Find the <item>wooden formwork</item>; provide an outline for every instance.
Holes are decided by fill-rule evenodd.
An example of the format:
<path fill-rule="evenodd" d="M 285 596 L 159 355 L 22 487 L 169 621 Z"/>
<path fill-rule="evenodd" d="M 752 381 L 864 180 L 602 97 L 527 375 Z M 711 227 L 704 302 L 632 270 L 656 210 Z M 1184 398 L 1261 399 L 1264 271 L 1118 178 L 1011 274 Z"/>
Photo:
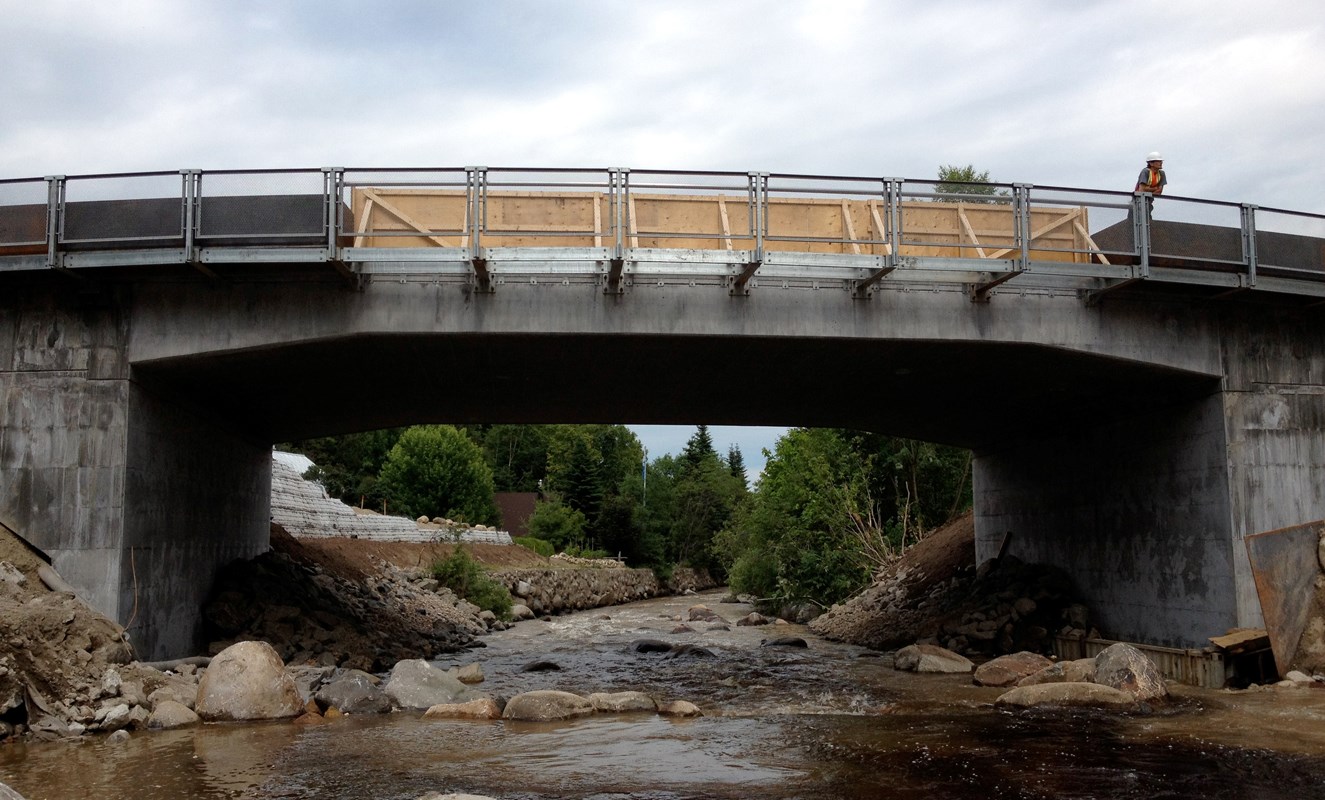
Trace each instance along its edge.
<path fill-rule="evenodd" d="M 617 212 L 607 192 L 487 192 L 480 240 L 487 247 L 603 247 L 615 244 Z M 723 195 L 631 194 L 622 210 L 622 242 L 627 247 L 748 251 L 756 246 L 751 223 L 752 207 L 744 196 Z M 464 191 L 359 187 L 352 192 L 352 219 L 345 225 L 355 247 L 465 247 L 471 227 Z M 771 197 L 768 202 L 764 250 L 867 255 L 887 255 L 887 211 L 881 199 Z M 1000 259 L 1016 257 L 1013 210 L 1010 205 L 913 201 L 901 205 L 902 231 L 899 255 Z M 1032 207 L 1030 214 L 1032 259 L 1073 262 L 1104 261 L 1090 239 L 1085 207 Z"/>

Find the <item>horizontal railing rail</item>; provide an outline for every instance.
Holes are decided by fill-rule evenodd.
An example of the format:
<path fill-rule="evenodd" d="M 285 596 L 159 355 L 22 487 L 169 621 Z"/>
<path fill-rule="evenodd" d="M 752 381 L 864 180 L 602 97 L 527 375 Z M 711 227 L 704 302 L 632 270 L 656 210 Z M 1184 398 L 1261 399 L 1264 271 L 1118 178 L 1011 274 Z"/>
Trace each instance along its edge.
<path fill-rule="evenodd" d="M 1104 292 L 1144 279 L 1325 295 L 1325 215 L 1186 197 L 1055 186 L 784 173 L 662 169 L 447 166 L 423 167 L 215 170 L 74 175 L 0 180 L 0 272 L 185 263 L 213 269 L 227 263 L 280 264 L 327 261 L 349 276 L 428 271 L 428 264 L 459 265 L 488 289 L 505 275 L 548 269 L 576 271 L 617 289 L 649 271 L 707 272 L 741 292 L 765 276 L 829 276 L 861 295 L 887 278 L 963 281 L 979 299 L 1003 282 L 1024 275 L 1075 280 L 1075 287 Z"/>

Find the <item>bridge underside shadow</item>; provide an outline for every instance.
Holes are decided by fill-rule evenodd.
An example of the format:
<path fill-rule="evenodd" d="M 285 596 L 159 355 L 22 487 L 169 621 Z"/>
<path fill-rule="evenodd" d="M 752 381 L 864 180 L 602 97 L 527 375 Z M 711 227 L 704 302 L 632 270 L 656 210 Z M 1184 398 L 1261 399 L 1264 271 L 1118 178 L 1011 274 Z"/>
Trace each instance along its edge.
<path fill-rule="evenodd" d="M 134 379 L 162 396 L 272 442 L 422 423 L 575 423 L 785 425 L 856 428 L 978 449 L 1043 435 L 1045 429 L 1094 428 L 1110 419 L 1134 417 L 1137 410 L 1183 404 L 1217 390 L 1217 381 L 1209 376 L 1036 345 L 956 342 L 828 340 L 752 337 L 485 335 L 365 335 L 229 353 L 163 360 L 135 366 Z"/>

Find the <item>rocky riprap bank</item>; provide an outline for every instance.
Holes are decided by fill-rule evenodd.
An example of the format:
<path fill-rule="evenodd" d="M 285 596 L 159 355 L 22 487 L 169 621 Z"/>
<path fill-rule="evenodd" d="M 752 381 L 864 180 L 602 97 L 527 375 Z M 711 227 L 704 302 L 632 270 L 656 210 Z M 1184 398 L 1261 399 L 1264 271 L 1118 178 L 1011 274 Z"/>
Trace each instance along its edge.
<path fill-rule="evenodd" d="M 621 604 L 658 596 L 713 588 L 718 585 L 706 572 L 677 567 L 667 581 L 660 580 L 650 569 L 627 569 L 620 566 L 573 569 L 514 569 L 495 571 L 492 576 L 504 584 L 518 604 L 526 606 L 533 615 L 555 614 Z"/>

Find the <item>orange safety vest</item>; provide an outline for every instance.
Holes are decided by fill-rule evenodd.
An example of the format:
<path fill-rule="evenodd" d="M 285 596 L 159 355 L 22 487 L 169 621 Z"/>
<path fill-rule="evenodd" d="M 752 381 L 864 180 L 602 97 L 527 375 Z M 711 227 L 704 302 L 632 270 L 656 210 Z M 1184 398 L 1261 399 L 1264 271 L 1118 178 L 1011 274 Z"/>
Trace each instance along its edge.
<path fill-rule="evenodd" d="M 1148 173 L 1146 181 L 1144 183 L 1146 190 L 1153 192 L 1159 185 L 1160 177 L 1160 171 L 1152 168 L 1147 168 L 1146 172 Z"/>

